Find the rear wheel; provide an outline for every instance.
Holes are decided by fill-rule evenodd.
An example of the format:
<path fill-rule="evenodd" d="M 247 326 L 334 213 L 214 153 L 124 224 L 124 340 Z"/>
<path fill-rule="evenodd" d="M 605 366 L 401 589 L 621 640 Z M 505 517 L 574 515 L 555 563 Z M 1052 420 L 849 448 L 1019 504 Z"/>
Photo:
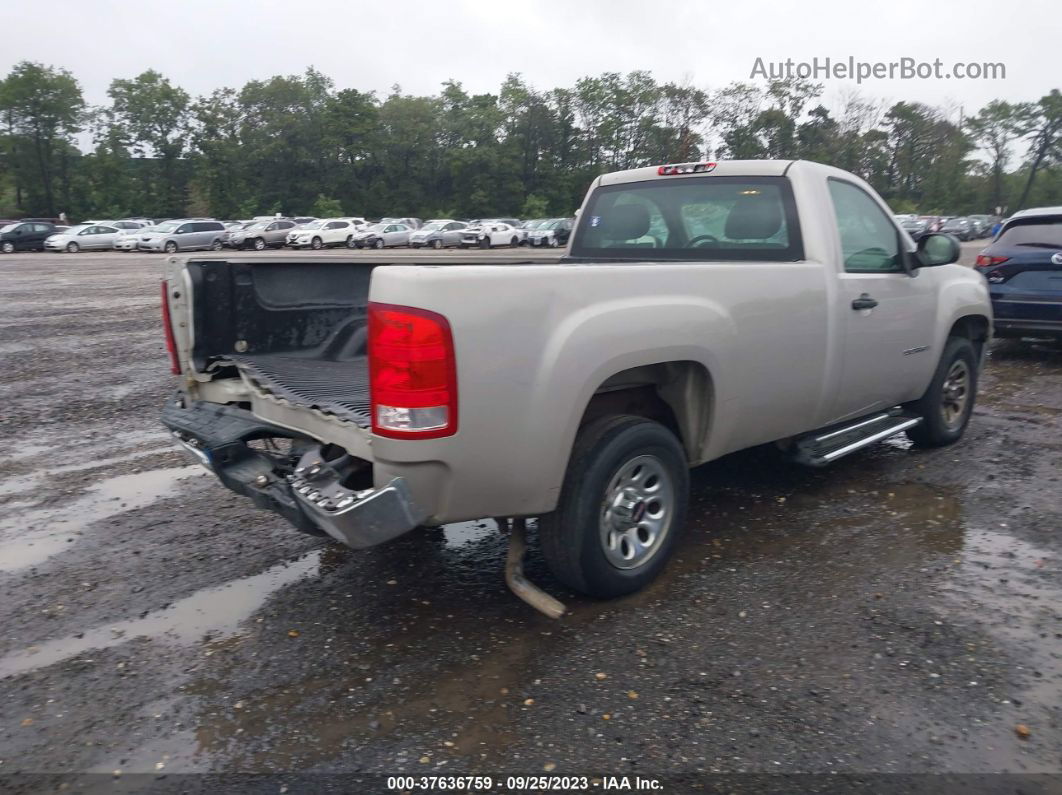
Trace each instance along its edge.
<path fill-rule="evenodd" d="M 353 240 L 352 236 L 348 236 L 346 239 L 345 244 L 347 248 L 354 248 L 353 244 Z"/>
<path fill-rule="evenodd" d="M 907 407 L 923 417 L 923 422 L 905 432 L 915 444 L 925 447 L 942 446 L 956 442 L 963 434 L 973 409 L 977 390 L 978 366 L 976 351 L 971 341 L 964 337 L 949 337 L 932 380 L 924 396 Z"/>
<path fill-rule="evenodd" d="M 213 241 L 210 247 L 211 251 L 221 251 L 223 246 L 221 240 L 218 239 Z"/>
<path fill-rule="evenodd" d="M 80 246 L 75 242 L 69 242 L 66 247 L 66 251 L 69 253 L 76 253 L 80 251 Z"/>
<path fill-rule="evenodd" d="M 540 518 L 539 531 L 543 553 L 553 574 L 571 588 L 596 597 L 609 598 L 639 590 L 649 584 L 666 565 L 685 522 L 689 485 L 688 471 L 684 451 L 676 436 L 661 424 L 638 416 L 612 415 L 595 420 L 580 430 L 575 442 L 556 511 Z"/>

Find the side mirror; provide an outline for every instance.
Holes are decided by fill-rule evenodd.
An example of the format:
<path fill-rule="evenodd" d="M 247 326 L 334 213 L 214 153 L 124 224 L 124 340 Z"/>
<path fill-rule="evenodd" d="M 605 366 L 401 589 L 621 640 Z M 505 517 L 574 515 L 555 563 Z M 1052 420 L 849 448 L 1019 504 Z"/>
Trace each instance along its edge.
<path fill-rule="evenodd" d="M 949 234 L 931 233 L 921 238 L 918 243 L 916 257 L 920 267 L 931 267 L 957 262 L 961 254 L 961 249 L 957 238 Z"/>

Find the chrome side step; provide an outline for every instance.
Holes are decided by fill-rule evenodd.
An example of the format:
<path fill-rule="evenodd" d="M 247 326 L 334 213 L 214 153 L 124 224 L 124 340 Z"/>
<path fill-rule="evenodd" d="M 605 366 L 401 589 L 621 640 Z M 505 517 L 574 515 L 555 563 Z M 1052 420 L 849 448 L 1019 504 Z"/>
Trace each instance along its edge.
<path fill-rule="evenodd" d="M 793 447 L 794 457 L 798 462 L 811 466 L 821 467 L 852 453 L 920 424 L 922 417 L 904 413 L 898 407 L 892 410 L 844 424 L 821 429 L 797 439 Z"/>

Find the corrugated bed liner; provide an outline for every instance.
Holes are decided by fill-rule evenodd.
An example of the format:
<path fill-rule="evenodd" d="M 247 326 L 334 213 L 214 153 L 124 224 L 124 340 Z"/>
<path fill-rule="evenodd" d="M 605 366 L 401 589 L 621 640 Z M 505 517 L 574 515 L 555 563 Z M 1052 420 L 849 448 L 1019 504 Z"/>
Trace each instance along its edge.
<path fill-rule="evenodd" d="M 277 354 L 227 356 L 242 373 L 266 391 L 299 406 L 319 410 L 365 427 L 371 423 L 367 356 L 347 361 L 330 361 Z"/>

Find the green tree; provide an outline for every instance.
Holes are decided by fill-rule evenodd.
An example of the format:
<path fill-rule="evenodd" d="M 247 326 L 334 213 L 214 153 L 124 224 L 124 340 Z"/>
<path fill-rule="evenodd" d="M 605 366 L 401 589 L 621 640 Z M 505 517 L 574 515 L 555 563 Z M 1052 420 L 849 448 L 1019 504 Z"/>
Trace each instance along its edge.
<path fill-rule="evenodd" d="M 337 199 L 328 197 L 319 193 L 310 211 L 312 215 L 320 218 L 341 217 L 344 213 L 342 203 Z"/>
<path fill-rule="evenodd" d="M 6 121 L 8 133 L 5 159 L 12 164 L 17 184 L 18 204 L 33 213 L 43 212 L 51 216 L 57 215 L 60 201 L 66 206 L 70 201 L 70 164 L 74 154 L 71 138 L 82 129 L 82 116 L 85 105 L 80 85 L 68 71 L 24 60 L 16 65 L 0 85 L 0 112 Z M 23 184 L 27 187 L 25 196 L 20 195 Z"/>
<path fill-rule="evenodd" d="M 1030 132 L 1033 124 L 1033 108 L 1027 103 L 1013 104 L 1000 100 L 994 100 L 980 110 L 977 115 L 967 120 L 966 129 L 974 143 L 989 156 L 991 179 L 991 191 L 987 206 L 994 207 L 1006 204 L 1003 188 L 1005 171 L 1013 143 Z"/>
<path fill-rule="evenodd" d="M 1035 108 L 1034 133 L 1029 153 L 1030 161 L 1028 176 L 1016 209 L 1023 209 L 1029 196 L 1035 179 L 1040 168 L 1046 164 L 1056 162 L 1062 155 L 1062 96 L 1058 89 L 1053 89 L 1050 93 L 1040 99 Z"/>
<path fill-rule="evenodd" d="M 187 174 L 180 161 L 185 152 L 188 139 L 190 96 L 155 70 L 149 70 L 131 79 L 115 79 L 107 91 L 112 103 L 107 111 L 119 137 L 140 157 L 152 157 L 159 167 L 154 175 L 144 168 L 145 195 L 151 214 L 176 215 L 184 211 Z"/>

